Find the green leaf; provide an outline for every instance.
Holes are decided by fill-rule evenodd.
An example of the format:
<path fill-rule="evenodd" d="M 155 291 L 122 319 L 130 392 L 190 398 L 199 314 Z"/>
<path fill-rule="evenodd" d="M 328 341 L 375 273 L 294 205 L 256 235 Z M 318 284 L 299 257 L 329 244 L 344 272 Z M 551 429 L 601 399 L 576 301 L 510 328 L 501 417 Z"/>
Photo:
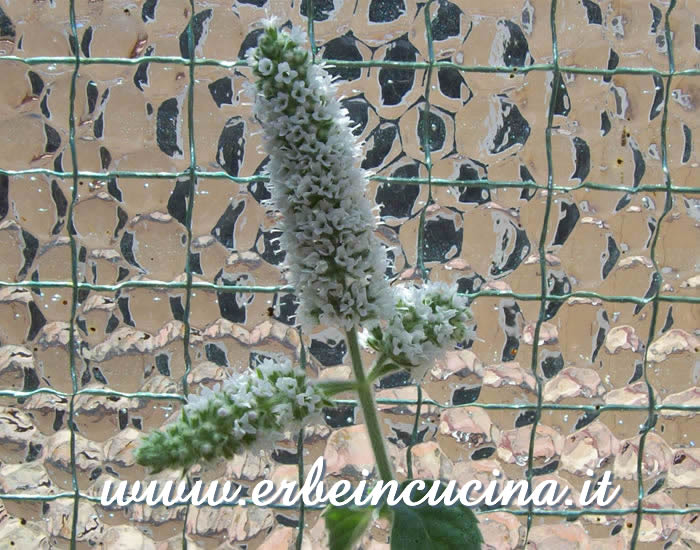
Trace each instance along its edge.
<path fill-rule="evenodd" d="M 372 518 L 373 508 L 369 507 L 364 508 L 350 507 L 337 507 L 330 505 L 325 510 L 324 514 L 326 525 L 329 535 L 329 544 L 330 550 L 350 550 L 367 528 Z"/>
<path fill-rule="evenodd" d="M 447 506 L 443 503 L 433 507 L 425 503 L 415 507 L 409 507 L 402 501 L 393 507 L 394 517 L 391 535 L 391 550 L 417 549 L 424 550 L 480 550 L 483 542 L 483 538 L 478 527 L 478 520 L 472 511 L 458 502 L 451 506 Z M 434 480 L 424 480 L 427 487 L 423 490 L 413 489 L 411 499 L 415 503 L 427 494 Z M 408 482 L 401 485 L 402 490 Z"/>

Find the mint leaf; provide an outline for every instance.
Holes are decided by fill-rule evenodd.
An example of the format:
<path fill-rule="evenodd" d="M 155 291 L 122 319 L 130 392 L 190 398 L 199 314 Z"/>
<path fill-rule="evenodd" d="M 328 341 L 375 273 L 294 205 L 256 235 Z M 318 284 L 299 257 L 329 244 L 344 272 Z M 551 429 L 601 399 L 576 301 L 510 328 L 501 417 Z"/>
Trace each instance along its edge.
<path fill-rule="evenodd" d="M 372 518 L 373 508 L 369 507 L 365 508 L 349 507 L 336 507 L 329 504 L 324 513 L 325 521 L 329 536 L 329 544 L 330 550 L 351 550 L 354 544 L 361 536 L 368 526 Z"/>
<path fill-rule="evenodd" d="M 480 550 L 483 542 L 483 538 L 478 527 L 478 520 L 472 511 L 458 502 L 451 506 L 442 504 L 432 507 L 425 503 L 415 507 L 409 507 L 402 501 L 393 507 L 394 517 L 391 535 L 391 550 L 417 549 L 424 550 Z M 426 489 L 422 490 L 414 489 L 411 496 L 411 501 L 417 501 L 427 494 L 434 480 L 425 480 Z M 405 487 L 406 481 L 401 488 Z"/>

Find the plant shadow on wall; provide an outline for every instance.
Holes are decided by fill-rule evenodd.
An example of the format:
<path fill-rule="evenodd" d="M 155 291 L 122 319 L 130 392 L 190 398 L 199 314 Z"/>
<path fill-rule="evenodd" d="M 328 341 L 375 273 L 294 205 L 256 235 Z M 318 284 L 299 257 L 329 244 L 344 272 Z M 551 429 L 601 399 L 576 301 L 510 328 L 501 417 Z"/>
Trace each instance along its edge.
<path fill-rule="evenodd" d="M 190 397 L 179 418 L 162 431 L 151 432 L 137 451 L 137 462 L 157 472 L 170 468 L 187 469 L 196 463 L 231 458 L 244 449 L 268 449 L 285 434 L 319 418 L 322 406 L 331 404 L 332 395 L 353 389 L 358 395 L 381 483 L 388 484 L 395 479 L 377 417 L 372 385 L 382 376 L 404 368 L 419 382 L 438 356 L 465 342 L 471 333 L 472 317 L 465 298 L 443 283 L 424 282 L 423 286 L 390 286 L 386 278 L 387 264 L 386 252 L 374 233 L 375 219 L 365 193 L 367 174 L 358 167 L 360 152 L 350 126 L 350 118 L 335 96 L 336 90 L 327 72 L 314 62 L 303 46 L 306 38 L 301 30 L 279 31 L 273 22 L 267 22 L 256 47 L 248 52 L 248 62 L 258 80 L 250 91 L 255 98 L 255 113 L 264 129 L 266 151 L 269 155 L 270 206 L 281 213 L 281 247 L 285 250 L 290 282 L 299 295 L 298 321 L 304 331 L 319 325 L 334 326 L 346 332 L 355 380 L 310 382 L 302 366 L 297 367 L 281 357 L 263 359 L 256 367 Z M 463 504 L 428 506 L 430 479 L 420 489 L 415 482 L 407 488 L 417 506 L 388 505 L 385 499 L 367 507 L 327 506 L 325 516 L 331 550 L 351 549 L 377 516 L 391 520 L 391 549 L 416 548 L 478 550 L 483 542 L 474 513 Z M 360 345 L 377 352 L 373 366 L 366 371 L 360 355 Z"/>

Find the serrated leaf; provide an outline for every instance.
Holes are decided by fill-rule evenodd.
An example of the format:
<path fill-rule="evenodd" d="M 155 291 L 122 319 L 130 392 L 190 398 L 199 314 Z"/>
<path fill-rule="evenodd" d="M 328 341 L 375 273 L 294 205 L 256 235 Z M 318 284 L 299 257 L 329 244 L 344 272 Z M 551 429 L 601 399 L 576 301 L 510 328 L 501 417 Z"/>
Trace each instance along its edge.
<path fill-rule="evenodd" d="M 478 521 L 473 511 L 458 502 L 451 506 L 442 504 L 432 507 L 425 503 L 415 507 L 409 507 L 403 501 L 392 507 L 394 514 L 393 524 L 391 534 L 391 550 L 419 549 L 424 550 L 480 550 L 483 542 L 483 538 L 478 526 Z M 426 490 L 413 489 L 411 499 L 415 503 L 427 494 L 434 481 L 426 479 Z M 405 487 L 403 483 L 401 490 Z"/>
<path fill-rule="evenodd" d="M 330 550 L 350 550 L 367 528 L 372 518 L 373 508 L 341 507 L 329 505 L 324 512 L 325 521 L 329 536 L 329 546 Z"/>

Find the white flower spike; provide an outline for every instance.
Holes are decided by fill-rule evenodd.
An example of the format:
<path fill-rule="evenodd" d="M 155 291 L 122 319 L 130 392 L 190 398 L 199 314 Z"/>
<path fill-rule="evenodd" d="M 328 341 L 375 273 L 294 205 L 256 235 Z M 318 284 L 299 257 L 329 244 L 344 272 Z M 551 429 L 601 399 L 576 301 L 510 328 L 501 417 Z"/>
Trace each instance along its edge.
<path fill-rule="evenodd" d="M 474 333 L 470 324 L 472 316 L 465 297 L 458 295 L 455 288 L 442 283 L 428 283 L 420 287 L 395 287 L 396 306 L 394 315 L 384 327 L 375 327 L 363 335 L 362 344 L 383 354 L 391 363 L 409 370 L 416 380 L 421 380 L 427 370 L 432 367 L 436 359 L 458 343 L 462 342 Z"/>
<path fill-rule="evenodd" d="M 373 232 L 377 221 L 364 194 L 367 181 L 366 173 L 358 167 L 360 150 L 352 133 L 347 112 L 335 97 L 335 89 L 327 72 L 312 62 L 302 43 L 305 37 L 303 31 L 293 29 L 290 34 L 268 25 L 259 41 L 258 47 L 248 52 L 248 60 L 257 79 L 255 114 L 263 125 L 266 151 L 270 156 L 268 167 L 270 177 L 271 205 L 283 214 L 281 245 L 286 252 L 290 283 L 296 288 L 300 304 L 296 317 L 304 329 L 322 323 L 350 330 L 357 325 L 371 326 L 391 316 L 392 298 L 386 278 L 386 252 Z"/>
<path fill-rule="evenodd" d="M 281 438 L 283 434 L 295 431 L 311 418 L 318 415 L 321 407 L 328 404 L 319 386 L 310 383 L 303 370 L 293 368 L 288 359 L 281 357 L 276 359 L 266 358 L 253 370 L 235 374 L 225 380 L 222 386 L 216 384 L 212 390 L 204 386 L 199 395 L 190 395 L 181 416 L 164 430 L 151 433 L 144 441 L 137 451 L 136 457 L 139 464 L 150 467 L 155 473 L 173 467 L 188 467 L 195 463 L 211 460 L 218 457 L 230 458 L 243 449 L 265 449 Z"/>

